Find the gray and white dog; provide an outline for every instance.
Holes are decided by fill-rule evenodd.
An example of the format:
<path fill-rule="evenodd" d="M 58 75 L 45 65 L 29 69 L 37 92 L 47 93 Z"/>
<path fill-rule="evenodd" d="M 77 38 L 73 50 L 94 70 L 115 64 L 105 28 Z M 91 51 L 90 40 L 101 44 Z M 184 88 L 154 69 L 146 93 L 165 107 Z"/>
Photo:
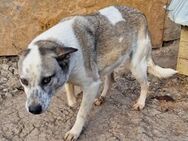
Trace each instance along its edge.
<path fill-rule="evenodd" d="M 104 88 L 102 94 L 96 102 L 96 104 L 101 104 L 101 100 L 105 97 L 111 84 L 112 74 L 115 69 L 119 69 L 123 70 L 128 64 L 128 67 L 141 86 L 141 92 L 137 102 L 133 107 L 136 109 L 142 109 L 145 105 L 145 101 L 148 89 L 147 72 L 148 72 L 160 78 L 166 78 L 171 76 L 177 72 L 175 70 L 167 68 L 162 68 L 154 64 L 151 55 L 151 42 L 148 30 L 147 21 L 143 13 L 135 9 L 122 6 L 111 6 L 100 10 L 94 14 L 91 15 L 70 17 L 66 18 L 56 25 L 36 37 L 20 55 L 20 59 L 18 64 L 21 84 L 23 85 L 25 92 L 27 96 L 26 107 L 28 111 L 34 114 L 39 114 L 47 110 L 52 97 L 55 93 L 57 89 L 65 84 L 65 88 L 67 93 L 67 98 L 69 106 L 72 106 L 77 102 L 74 94 L 74 85 L 77 85 L 81 87 L 83 91 L 83 96 L 79 111 L 74 125 L 70 131 L 66 133 L 65 140 L 69 141 L 76 140 L 79 136 L 85 123 L 87 115 L 91 108 L 101 84 L 101 78 L 104 78 Z"/>

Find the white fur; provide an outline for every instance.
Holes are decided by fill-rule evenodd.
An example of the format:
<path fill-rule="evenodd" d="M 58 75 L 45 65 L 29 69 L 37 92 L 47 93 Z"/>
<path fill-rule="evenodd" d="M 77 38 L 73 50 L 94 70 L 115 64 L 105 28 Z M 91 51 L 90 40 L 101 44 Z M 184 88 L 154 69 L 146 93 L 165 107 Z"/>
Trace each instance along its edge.
<path fill-rule="evenodd" d="M 29 46 L 32 46 L 34 42 L 38 41 L 39 40 L 54 39 L 62 43 L 66 46 L 77 48 L 79 48 L 79 45 L 74 32 L 72 26 L 76 17 L 74 17 L 69 20 L 68 20 L 61 22 L 49 29 L 38 36 L 31 42 Z"/>
<path fill-rule="evenodd" d="M 143 54 L 147 54 L 147 46 L 150 45 L 150 40 L 147 34 L 146 38 L 141 39 L 143 38 L 141 37 L 137 42 L 138 46 L 139 45 L 132 60 L 132 67 L 135 67 L 143 61 L 146 60 L 146 56 L 143 57 Z M 154 64 L 151 58 L 150 57 L 147 63 L 148 67 L 148 72 L 159 78 L 166 78 L 171 76 L 177 73 L 178 72 L 172 69 L 167 68 L 163 68 Z M 142 67 L 146 67 L 145 64 L 142 64 Z"/>
<path fill-rule="evenodd" d="M 148 62 L 148 72 L 155 76 L 159 78 L 167 78 L 172 76 L 177 73 L 177 71 L 169 68 L 163 68 L 159 66 L 154 64 L 152 60 L 150 59 Z"/>
<path fill-rule="evenodd" d="M 124 20 L 121 14 L 118 9 L 113 6 L 111 6 L 100 10 L 99 9 L 100 14 L 104 16 L 114 25 L 119 22 L 121 21 L 125 21 L 125 18 Z"/>
<path fill-rule="evenodd" d="M 139 38 L 137 42 L 137 48 L 133 48 L 137 50 L 134 50 L 135 53 L 133 59 L 132 60 L 132 64 L 133 68 L 134 66 L 138 66 L 136 65 L 138 64 L 143 60 L 141 59 L 146 59 L 146 55 L 144 58 L 143 55 L 147 54 L 148 50 L 148 46 L 150 42 L 150 40 L 148 36 L 145 38 Z"/>
<path fill-rule="evenodd" d="M 29 53 L 26 57 L 23 62 L 23 68 L 22 68 L 23 70 L 22 71 L 24 76 L 28 77 L 32 77 L 36 79 L 33 79 L 37 81 L 39 79 L 41 70 L 42 63 L 41 58 L 38 47 L 37 46 L 33 46 Z M 31 76 L 28 76 L 29 75 Z"/>

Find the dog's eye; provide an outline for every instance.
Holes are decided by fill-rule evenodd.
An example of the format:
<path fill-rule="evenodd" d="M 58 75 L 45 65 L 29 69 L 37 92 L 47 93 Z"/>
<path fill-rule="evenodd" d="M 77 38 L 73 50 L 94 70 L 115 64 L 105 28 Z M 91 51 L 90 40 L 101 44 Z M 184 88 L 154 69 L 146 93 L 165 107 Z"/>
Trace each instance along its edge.
<path fill-rule="evenodd" d="M 46 77 L 43 78 L 41 83 L 42 85 L 46 85 L 51 82 L 52 77 L 56 75 L 54 73 L 53 75 Z"/>
<path fill-rule="evenodd" d="M 23 85 L 28 86 L 28 80 L 27 80 L 23 78 L 20 79 L 20 80 Z"/>
<path fill-rule="evenodd" d="M 52 76 L 43 78 L 42 83 L 42 85 L 44 85 L 48 84 L 51 80 L 51 77 Z"/>

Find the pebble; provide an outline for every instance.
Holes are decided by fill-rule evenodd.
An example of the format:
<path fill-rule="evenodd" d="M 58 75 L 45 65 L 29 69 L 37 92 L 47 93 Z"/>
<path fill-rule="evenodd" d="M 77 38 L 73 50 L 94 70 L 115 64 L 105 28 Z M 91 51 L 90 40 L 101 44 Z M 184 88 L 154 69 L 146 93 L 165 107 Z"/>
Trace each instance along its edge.
<path fill-rule="evenodd" d="M 9 69 L 9 65 L 7 64 L 2 64 L 1 67 L 2 69 L 7 70 Z"/>

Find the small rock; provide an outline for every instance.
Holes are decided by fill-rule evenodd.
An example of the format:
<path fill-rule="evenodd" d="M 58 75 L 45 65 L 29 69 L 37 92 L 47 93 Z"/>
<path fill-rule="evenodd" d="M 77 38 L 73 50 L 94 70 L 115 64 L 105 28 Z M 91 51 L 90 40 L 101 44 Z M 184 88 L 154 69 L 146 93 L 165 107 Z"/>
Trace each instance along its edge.
<path fill-rule="evenodd" d="M 3 92 L 7 92 L 8 90 L 9 89 L 5 88 L 4 87 Z"/>
<path fill-rule="evenodd" d="M 7 70 L 9 69 L 9 65 L 5 64 L 1 64 L 2 69 Z"/>

